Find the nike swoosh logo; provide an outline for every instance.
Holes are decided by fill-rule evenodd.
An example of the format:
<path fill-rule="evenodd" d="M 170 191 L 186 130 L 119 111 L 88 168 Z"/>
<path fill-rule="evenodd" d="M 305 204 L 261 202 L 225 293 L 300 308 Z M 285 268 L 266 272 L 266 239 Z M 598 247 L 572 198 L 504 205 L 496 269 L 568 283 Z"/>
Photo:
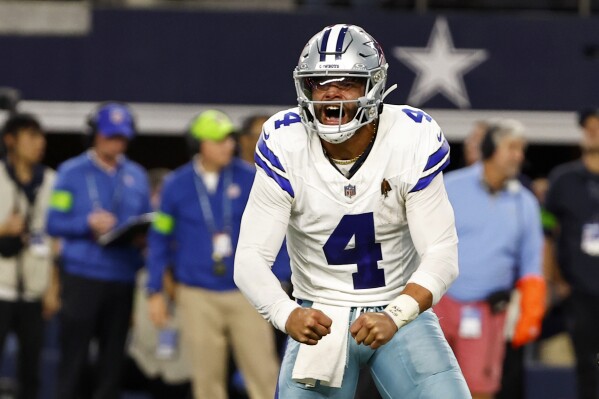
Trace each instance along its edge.
<path fill-rule="evenodd" d="M 263 133 L 265 141 L 266 140 L 268 140 L 270 136 L 270 134 L 267 134 L 266 131 L 261 132 Z"/>
<path fill-rule="evenodd" d="M 441 142 L 443 137 L 442 132 L 443 131 L 440 131 L 437 136 L 438 141 Z"/>

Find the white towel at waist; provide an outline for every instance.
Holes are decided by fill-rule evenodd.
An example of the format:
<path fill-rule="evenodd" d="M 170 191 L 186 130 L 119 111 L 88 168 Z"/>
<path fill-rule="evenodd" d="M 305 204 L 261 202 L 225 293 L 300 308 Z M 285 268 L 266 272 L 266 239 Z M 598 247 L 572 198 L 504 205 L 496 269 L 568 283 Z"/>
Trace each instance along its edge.
<path fill-rule="evenodd" d="M 320 340 L 317 344 L 312 346 L 301 344 L 299 350 L 295 363 L 292 375 L 292 379 L 297 382 L 305 384 L 309 386 L 315 386 L 317 379 L 323 385 L 339 388 L 342 382 L 347 360 L 347 345 L 350 308 L 314 303 L 312 308 L 321 310 L 325 314 L 332 320 L 331 333 Z"/>

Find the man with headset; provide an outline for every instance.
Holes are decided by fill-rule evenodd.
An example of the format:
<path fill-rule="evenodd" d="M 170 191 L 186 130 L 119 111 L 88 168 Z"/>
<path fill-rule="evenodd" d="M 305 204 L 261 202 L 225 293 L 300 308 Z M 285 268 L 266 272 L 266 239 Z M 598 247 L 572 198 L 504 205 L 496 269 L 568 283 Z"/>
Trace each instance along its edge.
<path fill-rule="evenodd" d="M 535 198 L 517 179 L 524 158 L 525 144 L 522 124 L 514 120 L 501 120 L 490 124 L 481 143 L 482 162 L 447 174 L 446 182 L 447 192 L 454 209 L 459 242 L 458 247 L 460 275 L 435 308 L 445 335 L 455 353 L 474 398 L 492 398 L 499 388 L 504 352 L 504 327 L 506 316 L 505 308 L 514 285 L 521 295 L 520 304 L 521 311 L 511 343 L 517 347 L 533 340 L 538 336 L 544 311 L 545 283 L 541 273 L 542 237 L 539 206 Z"/>
<path fill-rule="evenodd" d="M 77 397 L 82 370 L 87 362 L 89 343 L 96 336 L 98 340 L 96 383 L 90 396 L 95 399 L 115 399 L 119 397 L 119 386 L 126 338 L 130 322 L 133 291 L 136 272 L 143 264 L 141 250 L 132 244 L 113 246 L 102 246 L 97 241 L 99 237 L 130 219 L 150 211 L 148 179 L 143 168 L 123 155 L 135 133 L 134 118 L 128 106 L 120 103 L 106 103 L 101 105 L 90 115 L 89 122 L 92 145 L 90 149 L 60 165 L 51 201 L 47 227 L 49 234 L 61 238 L 63 243 L 62 266 L 61 358 L 58 375 L 57 398 L 68 399 Z"/>
<path fill-rule="evenodd" d="M 188 134 L 194 144 L 195 155 L 191 161 L 173 172 L 165 181 L 158 212 L 149 235 L 149 249 L 148 264 L 149 270 L 148 289 L 150 317 L 158 327 L 168 327 L 168 310 L 162 294 L 163 277 L 167 267 L 172 266 L 177 285 L 176 294 L 177 310 L 181 320 L 181 340 L 190 359 L 194 398 L 226 399 L 227 395 L 227 367 L 229 346 L 246 381 L 250 399 L 273 398 L 278 368 L 273 331 L 240 293 L 233 280 L 233 256 L 237 244 L 242 214 L 247 202 L 255 171 L 248 163 L 233 157 L 235 142 L 232 136 L 234 126 L 227 115 L 217 110 L 207 110 L 192 120 Z"/>

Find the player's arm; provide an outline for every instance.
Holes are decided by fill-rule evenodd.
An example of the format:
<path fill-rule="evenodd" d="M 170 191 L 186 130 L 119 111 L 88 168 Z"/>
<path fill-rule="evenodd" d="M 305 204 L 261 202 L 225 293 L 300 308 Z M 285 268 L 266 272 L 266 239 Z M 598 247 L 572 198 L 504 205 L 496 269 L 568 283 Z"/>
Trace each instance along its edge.
<path fill-rule="evenodd" d="M 444 186 L 442 173 L 438 173 L 425 188 L 408 194 L 406 200 L 406 213 L 412 240 L 421 260 L 419 267 L 411 276 L 403 292 L 386 307 L 385 311 L 394 321 L 398 329 L 415 319 L 418 315 L 437 303 L 458 275 L 458 254 L 457 245 L 458 241 L 453 211 Z"/>
<path fill-rule="evenodd" d="M 457 234 L 455 227 L 454 214 L 445 189 L 442 172 L 449 165 L 450 147 L 437 123 L 431 117 L 413 121 L 420 123 L 418 140 L 414 149 L 415 154 L 428 154 L 414 170 L 418 174 L 412 177 L 415 182 L 405 196 L 406 215 L 412 240 L 421 260 L 419 267 L 410 278 L 402 294 L 391 302 L 385 310 L 399 328 L 413 320 L 421 313 L 437 303 L 458 275 Z"/>
<path fill-rule="evenodd" d="M 265 173 L 258 170 L 249 197 L 242 219 L 239 239 L 235 255 L 234 278 L 236 285 L 263 317 L 280 330 L 285 331 L 285 323 L 292 310 L 298 305 L 290 299 L 282 289 L 280 283 L 272 271 L 271 267 L 282 244 L 285 236 L 291 208 L 291 200 L 284 197 L 284 193 L 272 185 Z"/>
<path fill-rule="evenodd" d="M 406 212 L 412 240 L 421 259 L 419 267 L 409 280 L 404 293 L 414 298 L 418 305 L 419 312 L 423 312 L 438 302 L 458 275 L 458 241 L 453 210 L 448 198 L 443 181 L 443 175 L 440 173 L 435 176 L 427 187 L 421 190 L 408 193 L 406 200 Z"/>
<path fill-rule="evenodd" d="M 438 301 L 458 275 L 457 247 L 457 237 L 453 212 L 444 187 L 442 175 L 439 173 L 425 188 L 408 194 L 406 200 L 407 217 L 413 242 L 421 258 L 421 265 L 411 277 L 403 292 L 387 306 L 383 313 L 366 313 L 360 316 L 349 330 L 358 343 L 362 343 L 375 349 L 387 343 L 400 328 L 412 321 L 421 313 Z"/>
<path fill-rule="evenodd" d="M 234 279 L 240 290 L 263 317 L 280 330 L 287 333 L 298 342 L 313 345 L 323 336 L 330 332 L 330 319 L 320 311 L 302 308 L 286 294 L 271 268 L 284 239 L 290 215 L 292 198 L 283 192 L 272 179 L 258 169 L 246 208 L 242 219 L 240 235 L 235 257 Z"/>
<path fill-rule="evenodd" d="M 412 240 L 421 260 L 419 267 L 410 278 L 403 293 L 391 303 L 386 309 L 399 327 L 411 321 L 419 314 L 438 302 L 458 274 L 457 236 L 453 211 L 446 192 L 442 172 L 449 165 L 450 147 L 439 126 L 432 118 L 426 123 L 423 117 L 415 154 L 427 154 L 426 158 L 420 160 L 420 165 L 412 170 L 419 173 L 414 177 L 415 183 L 405 195 L 406 214 Z"/>

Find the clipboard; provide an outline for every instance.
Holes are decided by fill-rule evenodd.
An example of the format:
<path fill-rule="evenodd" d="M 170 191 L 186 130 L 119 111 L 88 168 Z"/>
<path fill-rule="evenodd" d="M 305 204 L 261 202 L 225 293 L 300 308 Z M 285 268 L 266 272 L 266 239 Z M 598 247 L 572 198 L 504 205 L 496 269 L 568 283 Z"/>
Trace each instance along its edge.
<path fill-rule="evenodd" d="M 97 242 L 102 246 L 124 246 L 131 245 L 134 239 L 140 235 L 145 235 L 153 221 L 155 214 L 154 212 L 150 212 L 134 217 L 132 217 L 124 223 L 112 230 L 98 237 Z"/>

